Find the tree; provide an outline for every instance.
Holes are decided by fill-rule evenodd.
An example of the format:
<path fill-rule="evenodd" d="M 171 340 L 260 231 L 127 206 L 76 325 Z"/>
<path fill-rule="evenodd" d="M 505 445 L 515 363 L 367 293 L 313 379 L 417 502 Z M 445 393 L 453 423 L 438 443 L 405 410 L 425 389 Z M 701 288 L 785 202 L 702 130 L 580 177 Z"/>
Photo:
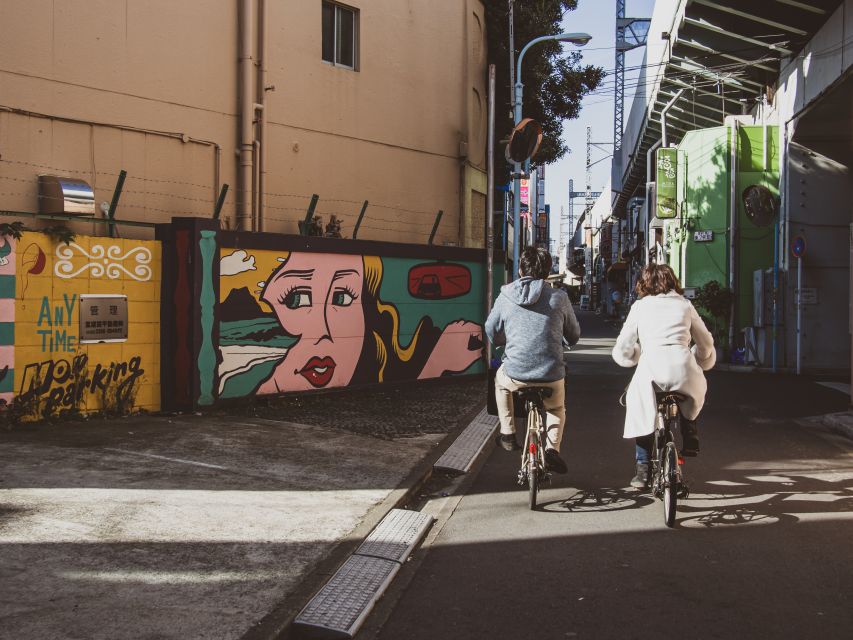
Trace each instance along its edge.
<path fill-rule="evenodd" d="M 734 297 L 731 289 L 724 287 L 717 281 L 713 280 L 698 288 L 695 294 L 694 303 L 703 319 L 708 317 L 711 325 L 710 330 L 717 344 L 721 344 L 727 340 L 728 325 L 727 320 Z"/>
<path fill-rule="evenodd" d="M 543 142 L 534 160 L 536 164 L 542 165 L 554 162 L 565 155 L 568 149 L 561 139 L 564 120 L 577 118 L 582 97 L 599 86 L 604 76 L 603 68 L 590 65 L 582 66 L 580 52 L 563 52 L 563 45 L 555 41 L 547 41 L 536 45 L 525 54 L 522 70 L 524 89 L 523 115 L 538 120 L 543 130 Z M 496 67 L 495 128 L 495 141 L 507 139 L 513 127 L 513 118 L 510 102 L 508 4 L 507 0 L 488 0 L 485 4 L 489 60 Z M 577 0 L 515 0 L 514 15 L 514 34 L 516 59 L 524 45 L 535 37 L 562 33 L 561 23 L 563 14 L 577 8 Z M 509 180 L 510 168 L 504 157 L 504 145 L 495 144 L 495 183 L 502 184 Z"/>

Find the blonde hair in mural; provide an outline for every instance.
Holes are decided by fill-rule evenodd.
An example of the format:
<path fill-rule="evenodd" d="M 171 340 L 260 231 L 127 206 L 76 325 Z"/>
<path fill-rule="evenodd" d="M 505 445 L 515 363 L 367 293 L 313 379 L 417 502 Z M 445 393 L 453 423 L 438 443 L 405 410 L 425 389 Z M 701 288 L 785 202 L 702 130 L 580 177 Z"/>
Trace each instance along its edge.
<path fill-rule="evenodd" d="M 423 324 L 423 319 L 419 322 L 410 344 L 404 348 L 400 345 L 399 338 L 400 323 L 398 310 L 393 305 L 384 303 L 379 299 L 379 289 L 382 281 L 383 269 L 381 258 L 374 256 L 363 256 L 365 279 L 368 289 L 376 302 L 379 314 L 386 313 L 392 318 L 393 328 L 391 335 L 391 345 L 397 357 L 404 362 L 408 362 L 411 358 L 417 345 L 419 335 Z M 387 362 L 387 348 L 379 334 L 373 330 L 373 335 L 377 347 L 376 351 L 379 368 L 379 382 L 383 382 L 384 372 Z"/>

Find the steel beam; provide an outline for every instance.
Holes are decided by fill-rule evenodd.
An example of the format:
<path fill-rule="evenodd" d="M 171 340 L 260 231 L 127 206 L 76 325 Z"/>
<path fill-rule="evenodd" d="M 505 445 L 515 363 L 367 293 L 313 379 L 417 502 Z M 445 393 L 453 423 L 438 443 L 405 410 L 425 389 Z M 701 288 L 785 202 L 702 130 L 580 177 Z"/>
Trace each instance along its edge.
<path fill-rule="evenodd" d="M 715 126 L 722 124 L 722 118 L 714 119 L 700 114 L 696 114 L 681 107 L 677 106 L 678 102 L 670 108 L 673 110 L 683 113 L 688 116 L 704 120 L 711 123 Z M 655 100 L 655 104 L 665 104 L 675 97 L 675 96 L 660 92 Z M 679 119 L 668 114 L 667 118 Z M 699 128 L 702 126 L 692 123 L 694 127 Z M 660 97 L 669 98 L 669 100 L 663 101 Z"/>
<path fill-rule="evenodd" d="M 675 64 L 671 65 L 682 72 L 696 74 L 716 82 L 720 82 L 743 91 L 750 91 L 757 94 L 762 92 L 764 88 L 763 84 L 744 78 L 734 78 L 730 75 L 712 70 L 703 66 L 688 58 L 684 58 L 679 56 L 671 56 L 670 63 L 674 61 L 683 64 Z M 754 85 L 758 90 L 752 90 L 743 85 Z"/>
<path fill-rule="evenodd" d="M 743 11 L 709 0 L 692 0 L 692 4 L 697 4 L 711 8 L 715 10 L 733 15 L 796 34 L 802 36 L 808 36 L 807 32 L 801 29 L 787 25 Z"/>
<path fill-rule="evenodd" d="M 794 0 L 776 0 L 776 2 L 801 9 L 807 11 L 820 15 L 826 15 L 827 11 L 819 7 L 809 4 L 801 2 Z"/>
<path fill-rule="evenodd" d="M 680 87 L 688 88 L 695 91 L 699 94 L 709 96 L 719 100 L 721 96 L 714 92 L 699 88 L 696 88 L 692 85 L 683 81 L 674 79 L 669 79 L 668 81 Z M 729 97 L 723 97 L 726 101 L 736 105 L 739 110 L 740 104 L 739 100 Z M 705 108 L 717 110 L 723 113 L 723 111 L 714 107 L 711 107 L 707 105 L 703 105 Z"/>
<path fill-rule="evenodd" d="M 774 51 L 778 51 L 788 56 L 792 56 L 794 52 L 787 48 L 777 44 L 767 42 L 736 33 L 730 30 L 712 24 L 704 20 L 691 18 L 686 16 L 683 18 L 682 27 L 684 24 L 732 38 Z"/>
<path fill-rule="evenodd" d="M 678 39 L 675 46 L 683 45 L 703 52 L 730 60 L 775 74 L 779 72 L 778 63 L 775 68 L 759 63 L 761 62 L 751 61 L 731 54 L 719 52 L 712 47 L 703 44 L 693 40 Z"/>

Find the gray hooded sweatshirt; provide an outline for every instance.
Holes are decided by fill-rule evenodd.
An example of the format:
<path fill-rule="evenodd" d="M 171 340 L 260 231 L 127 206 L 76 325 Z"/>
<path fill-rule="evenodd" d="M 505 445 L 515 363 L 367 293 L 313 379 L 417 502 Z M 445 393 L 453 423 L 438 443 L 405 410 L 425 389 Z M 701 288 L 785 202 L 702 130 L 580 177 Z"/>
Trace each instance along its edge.
<path fill-rule="evenodd" d="M 508 377 L 524 382 L 551 382 L 565 378 L 562 338 L 566 339 L 570 345 L 576 344 L 580 336 L 580 328 L 566 292 L 545 285 L 544 280 L 522 277 L 502 287 L 484 327 L 487 335 L 494 346 L 505 345 L 503 368 Z"/>

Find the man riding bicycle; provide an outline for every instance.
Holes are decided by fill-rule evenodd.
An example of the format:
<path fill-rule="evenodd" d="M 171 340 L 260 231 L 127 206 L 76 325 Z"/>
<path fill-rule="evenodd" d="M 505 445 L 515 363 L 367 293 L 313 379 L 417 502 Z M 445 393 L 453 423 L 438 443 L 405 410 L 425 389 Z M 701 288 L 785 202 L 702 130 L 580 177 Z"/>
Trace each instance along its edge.
<path fill-rule="evenodd" d="M 563 339 L 573 346 L 580 338 L 580 328 L 566 293 L 546 285 L 544 279 L 550 273 L 552 262 L 550 254 L 542 248 L 527 247 L 522 252 L 519 262 L 519 278 L 503 287 L 485 324 L 485 332 L 494 346 L 505 345 L 503 363 L 496 373 L 495 392 L 500 424 L 500 433 L 495 441 L 497 445 L 508 451 L 520 449 L 516 436 L 512 393 L 526 387 L 548 387 L 552 393 L 544 402 L 546 413 L 547 445 L 544 457 L 549 470 L 565 474 L 568 468 L 559 453 L 565 421 L 565 397 L 564 380 L 566 373 L 563 358 Z"/>

